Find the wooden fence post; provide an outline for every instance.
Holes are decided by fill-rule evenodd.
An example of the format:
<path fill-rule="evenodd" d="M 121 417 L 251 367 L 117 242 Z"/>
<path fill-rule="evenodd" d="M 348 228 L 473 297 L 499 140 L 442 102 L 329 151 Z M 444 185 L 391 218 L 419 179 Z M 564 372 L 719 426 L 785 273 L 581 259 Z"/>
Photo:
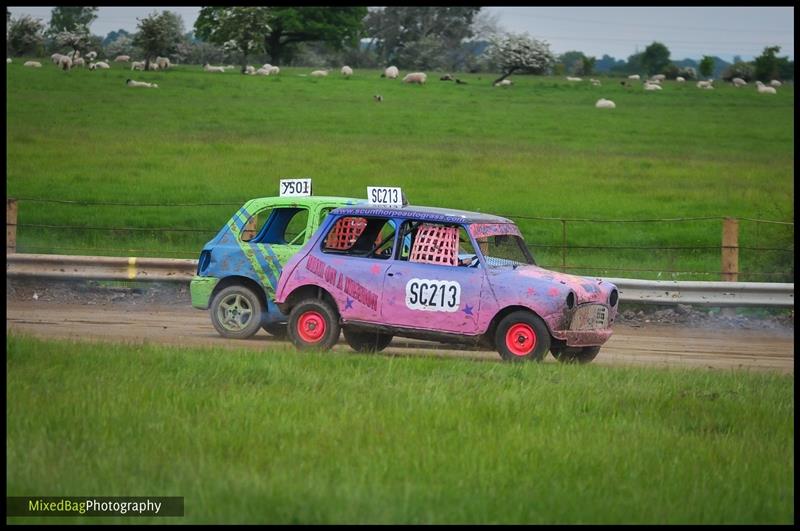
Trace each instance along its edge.
<path fill-rule="evenodd" d="M 738 281 L 739 263 L 738 228 L 738 221 L 736 218 L 726 217 L 723 222 L 721 260 L 722 281 Z"/>
<path fill-rule="evenodd" d="M 17 214 L 18 209 L 16 199 L 7 198 L 7 253 L 15 253 L 16 251 Z"/>

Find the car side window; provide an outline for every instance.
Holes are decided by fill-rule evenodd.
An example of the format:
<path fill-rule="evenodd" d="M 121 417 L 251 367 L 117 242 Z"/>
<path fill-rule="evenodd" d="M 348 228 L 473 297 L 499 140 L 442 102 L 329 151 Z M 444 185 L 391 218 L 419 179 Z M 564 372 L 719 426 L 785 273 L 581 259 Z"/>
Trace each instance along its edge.
<path fill-rule="evenodd" d="M 283 207 L 281 208 L 267 208 L 256 213 L 246 222 L 241 234 L 242 241 L 253 243 L 287 245 L 302 245 L 307 228 L 308 216 L 308 209 L 304 207 Z"/>
<path fill-rule="evenodd" d="M 270 207 L 261 210 L 250 216 L 250 217 L 242 228 L 240 235 L 242 241 L 246 242 L 250 242 L 261 232 L 274 209 Z"/>
<path fill-rule="evenodd" d="M 334 223 L 323 240 L 322 251 L 326 253 L 340 254 L 378 259 L 391 259 L 394 247 L 395 231 L 392 224 L 388 218 L 367 218 L 355 216 L 343 216 Z"/>
<path fill-rule="evenodd" d="M 454 266 L 459 266 L 459 226 L 425 222 L 420 224 L 413 230 L 413 239 L 408 258 L 408 262 L 417 263 Z"/>

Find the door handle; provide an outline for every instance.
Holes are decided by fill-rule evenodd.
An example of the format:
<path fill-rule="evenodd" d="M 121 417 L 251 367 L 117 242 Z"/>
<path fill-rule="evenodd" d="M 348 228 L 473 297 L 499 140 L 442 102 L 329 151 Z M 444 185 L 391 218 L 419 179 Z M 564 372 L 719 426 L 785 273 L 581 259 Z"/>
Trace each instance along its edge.
<path fill-rule="evenodd" d="M 388 273 L 387 272 L 387 276 L 391 277 L 394 276 L 394 273 L 390 273 L 392 272 Z"/>

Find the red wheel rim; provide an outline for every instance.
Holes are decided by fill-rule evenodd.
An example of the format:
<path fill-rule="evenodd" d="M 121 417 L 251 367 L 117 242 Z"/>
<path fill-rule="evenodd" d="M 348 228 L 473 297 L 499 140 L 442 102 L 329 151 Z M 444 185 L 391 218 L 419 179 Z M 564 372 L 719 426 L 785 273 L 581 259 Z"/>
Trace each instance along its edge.
<path fill-rule="evenodd" d="M 307 311 L 300 316 L 298 320 L 297 329 L 299 337 L 305 342 L 310 343 L 315 343 L 320 341 L 325 334 L 326 328 L 325 318 L 319 313 L 315 311 Z"/>
<path fill-rule="evenodd" d="M 529 354 L 533 351 L 536 344 L 536 334 L 532 327 L 525 323 L 518 323 L 511 326 L 506 333 L 506 345 L 510 352 L 517 356 L 524 356 Z"/>

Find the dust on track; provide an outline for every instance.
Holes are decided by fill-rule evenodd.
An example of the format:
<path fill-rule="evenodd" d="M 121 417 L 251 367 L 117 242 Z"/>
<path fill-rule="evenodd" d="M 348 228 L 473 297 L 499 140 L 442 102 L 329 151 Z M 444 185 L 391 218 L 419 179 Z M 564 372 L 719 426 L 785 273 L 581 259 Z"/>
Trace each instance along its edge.
<path fill-rule="evenodd" d="M 275 338 L 262 331 L 249 340 L 231 340 L 220 337 L 213 328 L 207 311 L 196 310 L 186 305 L 148 303 L 138 304 L 92 304 L 37 300 L 19 300 L 7 297 L 7 331 L 45 338 L 141 344 L 164 344 L 184 346 L 208 346 L 265 350 L 274 347 L 287 347 L 289 343 Z M 602 349 L 593 364 L 617 366 L 684 367 L 726 370 L 737 369 L 794 374 L 794 349 L 793 329 L 769 330 L 751 330 L 739 329 L 713 330 L 652 323 L 636 326 L 621 323 L 616 325 L 614 334 Z M 500 358 L 496 352 L 400 338 L 396 338 L 381 355 L 443 357 L 499 362 Z M 341 341 L 333 350 L 343 352 L 353 352 Z M 546 362 L 557 363 L 549 355 Z"/>

